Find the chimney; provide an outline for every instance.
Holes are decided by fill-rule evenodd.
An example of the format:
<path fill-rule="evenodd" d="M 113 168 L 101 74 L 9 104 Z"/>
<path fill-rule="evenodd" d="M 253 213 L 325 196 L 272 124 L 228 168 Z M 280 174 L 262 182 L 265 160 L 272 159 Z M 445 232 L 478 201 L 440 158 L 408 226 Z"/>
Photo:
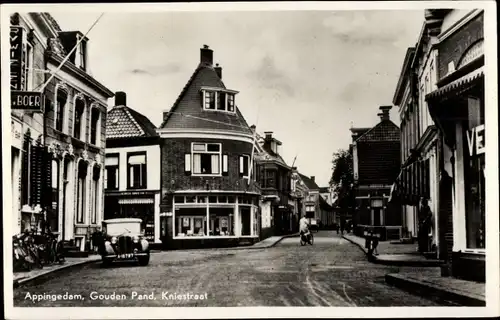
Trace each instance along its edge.
<path fill-rule="evenodd" d="M 310 178 L 314 183 L 315 181 L 315 176 L 311 176 Z"/>
<path fill-rule="evenodd" d="M 203 48 L 200 49 L 200 63 L 204 63 L 210 65 L 210 67 L 213 63 L 213 50 L 209 49 L 209 47 L 208 45 L 204 45 Z"/>
<path fill-rule="evenodd" d="M 217 63 L 215 68 L 214 68 L 219 78 L 222 79 L 222 67 L 220 67 L 218 63 Z"/>
<path fill-rule="evenodd" d="M 251 125 L 250 128 L 253 133 L 255 133 L 256 127 L 255 125 Z"/>
<path fill-rule="evenodd" d="M 119 91 L 115 93 L 115 106 L 126 106 L 126 93 L 121 91 Z"/>
<path fill-rule="evenodd" d="M 272 136 L 273 132 L 267 131 L 268 132 L 264 132 L 265 136 L 265 140 L 268 141 L 266 140 L 271 140 L 272 138 Z"/>
<path fill-rule="evenodd" d="M 393 107 L 391 106 L 380 106 L 379 108 L 381 111 L 381 113 L 376 114 L 380 117 L 381 121 L 388 120 L 390 120 L 390 109 Z"/>

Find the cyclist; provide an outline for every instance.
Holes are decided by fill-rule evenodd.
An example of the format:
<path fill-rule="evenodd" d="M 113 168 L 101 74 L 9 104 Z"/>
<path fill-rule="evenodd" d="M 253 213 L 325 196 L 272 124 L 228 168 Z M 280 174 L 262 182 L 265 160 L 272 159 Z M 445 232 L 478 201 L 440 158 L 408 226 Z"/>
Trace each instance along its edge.
<path fill-rule="evenodd" d="M 309 222 L 305 215 L 299 220 L 299 227 L 300 235 L 308 234 L 309 232 Z"/>

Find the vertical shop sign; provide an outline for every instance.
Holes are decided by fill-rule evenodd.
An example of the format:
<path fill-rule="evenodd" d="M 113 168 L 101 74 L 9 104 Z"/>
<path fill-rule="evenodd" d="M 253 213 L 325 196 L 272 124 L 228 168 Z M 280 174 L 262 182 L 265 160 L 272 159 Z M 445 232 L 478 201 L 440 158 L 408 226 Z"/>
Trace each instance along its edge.
<path fill-rule="evenodd" d="M 484 137 L 485 128 L 484 124 L 482 124 L 478 126 L 471 129 L 473 130 L 467 130 L 466 135 L 467 135 L 467 139 L 469 155 L 471 156 L 483 154 L 485 151 L 484 142 L 485 144 Z"/>
<path fill-rule="evenodd" d="M 25 76 L 24 68 L 26 67 L 25 63 L 24 50 L 23 46 L 25 42 L 23 40 L 25 36 L 25 32 L 23 28 L 19 26 L 10 26 L 10 76 L 11 90 L 23 90 L 23 85 L 24 81 L 23 77 Z"/>

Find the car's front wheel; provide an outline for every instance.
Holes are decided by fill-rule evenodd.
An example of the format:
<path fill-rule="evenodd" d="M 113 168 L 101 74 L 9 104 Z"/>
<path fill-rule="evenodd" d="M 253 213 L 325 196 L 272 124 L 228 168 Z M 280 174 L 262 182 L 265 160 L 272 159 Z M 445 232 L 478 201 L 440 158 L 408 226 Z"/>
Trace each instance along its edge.
<path fill-rule="evenodd" d="M 148 252 L 147 256 L 143 256 L 139 257 L 138 258 L 139 265 L 143 266 L 147 266 L 149 262 L 150 258 L 150 254 Z"/>

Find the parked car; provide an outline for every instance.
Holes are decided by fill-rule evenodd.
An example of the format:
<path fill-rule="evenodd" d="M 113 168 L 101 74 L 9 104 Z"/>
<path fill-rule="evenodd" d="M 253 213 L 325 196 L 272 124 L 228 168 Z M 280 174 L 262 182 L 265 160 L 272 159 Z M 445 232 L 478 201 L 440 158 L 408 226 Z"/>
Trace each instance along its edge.
<path fill-rule="evenodd" d="M 141 230 L 141 226 L 142 220 L 137 218 L 116 218 L 116 219 L 103 220 L 103 242 L 100 252 L 102 259 L 103 265 L 107 266 L 111 264 L 112 262 L 125 260 L 136 261 L 142 266 L 148 265 L 150 258 L 150 252 L 148 240 L 145 240 L 143 230 Z"/>

